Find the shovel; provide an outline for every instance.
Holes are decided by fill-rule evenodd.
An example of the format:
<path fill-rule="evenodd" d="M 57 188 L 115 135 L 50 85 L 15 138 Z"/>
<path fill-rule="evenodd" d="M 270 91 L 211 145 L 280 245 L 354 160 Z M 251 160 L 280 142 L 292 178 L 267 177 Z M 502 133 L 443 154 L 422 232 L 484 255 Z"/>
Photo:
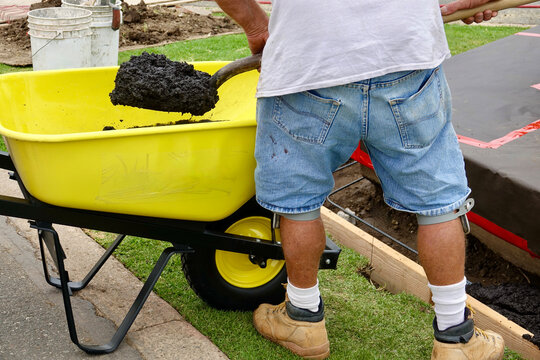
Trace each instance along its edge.
<path fill-rule="evenodd" d="M 115 87 L 110 96 L 111 102 L 115 105 L 124 105 L 160 111 L 190 113 L 194 115 L 202 115 L 215 107 L 216 103 L 219 99 L 217 89 L 225 82 L 232 77 L 245 72 L 258 69 L 261 63 L 261 53 L 234 61 L 221 68 L 212 76 L 204 72 L 195 70 L 192 65 L 184 63 L 171 61 L 162 55 L 144 53 L 139 56 L 133 57 L 127 62 L 122 64 L 116 75 Z"/>

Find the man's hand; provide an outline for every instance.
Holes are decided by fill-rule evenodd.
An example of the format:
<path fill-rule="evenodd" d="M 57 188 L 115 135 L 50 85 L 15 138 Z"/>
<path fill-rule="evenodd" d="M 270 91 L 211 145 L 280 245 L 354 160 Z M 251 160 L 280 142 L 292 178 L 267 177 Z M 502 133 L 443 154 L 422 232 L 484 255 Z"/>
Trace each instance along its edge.
<path fill-rule="evenodd" d="M 443 16 L 451 14 L 459 10 L 465 9 L 469 9 L 477 7 L 486 3 L 491 0 L 457 0 L 450 3 L 446 4 L 441 7 L 441 13 Z M 497 15 L 497 11 L 485 10 L 484 12 L 480 12 L 471 17 L 461 20 L 466 24 L 471 24 L 474 22 L 478 23 L 489 20 Z"/>
<path fill-rule="evenodd" d="M 248 44 L 252 53 L 253 54 L 257 54 L 262 52 L 267 40 L 269 36 L 268 29 L 266 24 L 261 24 L 260 28 L 250 29 L 246 29 L 245 33 L 248 41 Z"/>
<path fill-rule="evenodd" d="M 216 0 L 221 9 L 237 22 L 244 30 L 246 34 L 249 46 L 252 53 L 255 54 L 262 52 L 263 49 L 269 36 L 268 29 L 268 17 L 264 11 L 255 0 Z"/>

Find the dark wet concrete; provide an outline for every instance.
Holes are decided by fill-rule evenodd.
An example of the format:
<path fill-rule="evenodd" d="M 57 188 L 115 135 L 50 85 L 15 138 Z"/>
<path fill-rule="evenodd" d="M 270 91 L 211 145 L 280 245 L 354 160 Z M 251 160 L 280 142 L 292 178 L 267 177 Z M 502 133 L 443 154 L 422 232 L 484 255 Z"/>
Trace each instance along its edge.
<path fill-rule="evenodd" d="M 540 348 L 540 308 L 539 304 L 540 298 L 540 289 L 533 288 L 524 284 L 506 284 L 484 287 L 479 284 L 473 284 L 468 287 L 467 292 L 478 300 L 487 305 L 512 321 L 533 333 L 536 336 L 527 339 Z"/>
<path fill-rule="evenodd" d="M 163 55 L 144 53 L 139 56 L 132 56 L 130 60 L 124 63 L 120 67 L 115 80 L 115 88 L 110 94 L 111 102 L 115 105 L 124 105 L 160 111 L 188 113 L 195 115 L 201 115 L 214 108 L 218 99 L 217 90 L 210 87 L 209 82 L 210 74 L 195 70 L 193 66 L 184 62 L 178 62 L 170 60 Z"/>

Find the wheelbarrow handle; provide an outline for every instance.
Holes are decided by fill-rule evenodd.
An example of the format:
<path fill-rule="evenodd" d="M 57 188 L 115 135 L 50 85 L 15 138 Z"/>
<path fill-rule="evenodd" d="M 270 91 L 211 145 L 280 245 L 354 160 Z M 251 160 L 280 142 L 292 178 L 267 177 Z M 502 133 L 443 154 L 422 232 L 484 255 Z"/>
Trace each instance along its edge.
<path fill-rule="evenodd" d="M 452 14 L 443 17 L 443 22 L 446 23 L 467 18 L 475 15 L 476 13 L 486 11 L 484 10 L 490 9 L 494 11 L 497 11 L 515 7 L 530 3 L 535 2 L 535 0 L 494 0 L 475 8 L 459 10 Z"/>

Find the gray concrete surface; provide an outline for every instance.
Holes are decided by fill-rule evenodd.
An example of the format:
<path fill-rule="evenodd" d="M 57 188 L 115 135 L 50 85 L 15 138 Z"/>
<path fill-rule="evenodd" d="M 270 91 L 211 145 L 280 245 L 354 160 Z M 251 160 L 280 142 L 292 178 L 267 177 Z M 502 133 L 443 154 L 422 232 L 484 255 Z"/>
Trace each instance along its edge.
<path fill-rule="evenodd" d="M 19 235 L 6 217 L 0 217 L 0 301 L 1 305 L 0 316 L 0 359 L 87 359 L 93 357 L 81 351 L 71 342 L 67 328 L 61 293 L 57 290 L 47 285 L 43 276 L 41 264 L 36 257 L 35 250 L 28 241 Z M 106 343 L 115 329 L 114 324 L 109 320 L 96 316 L 96 310 L 90 302 L 74 296 L 73 305 L 79 323 L 84 324 L 78 328 L 80 339 L 88 343 Z M 108 359 L 143 359 L 138 351 L 124 342 L 115 353 L 111 354 Z"/>
<path fill-rule="evenodd" d="M 83 352 L 70 340 L 60 291 L 48 285 L 44 279 L 38 246 L 36 230 L 30 229 L 27 220 L 0 216 L 0 359 L 82 359 L 97 358 Z M 167 303 L 152 293 L 118 350 L 111 354 L 105 355 L 107 359 L 196 359 L 219 360 L 227 358 L 212 342 L 189 324 Z M 111 257 L 88 287 L 76 293 L 72 298 L 79 339 L 85 344 L 102 344 L 108 342 L 123 319 L 142 286 L 141 282 L 115 259 Z M 67 256 L 66 265 L 71 280 L 81 280 L 105 250 L 85 234 L 81 229 L 55 225 Z M 7 171 L 0 169 L 0 194 L 21 197 L 16 181 L 9 180 Z"/>

